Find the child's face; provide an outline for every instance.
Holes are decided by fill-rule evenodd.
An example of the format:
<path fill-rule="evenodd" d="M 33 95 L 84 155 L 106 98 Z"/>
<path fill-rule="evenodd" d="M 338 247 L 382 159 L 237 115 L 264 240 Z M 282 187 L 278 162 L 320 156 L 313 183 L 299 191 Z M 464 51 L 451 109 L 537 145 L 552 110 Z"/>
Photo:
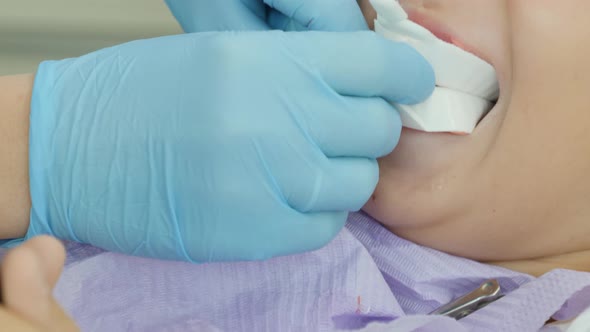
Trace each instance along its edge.
<path fill-rule="evenodd" d="M 582 0 L 556 1 L 496 0 L 399 0 L 412 19 L 430 28 L 440 26 L 460 45 L 476 54 L 496 67 L 500 85 L 500 98 L 496 106 L 481 122 L 472 135 L 430 134 L 404 129 L 399 145 L 392 154 L 380 160 L 380 182 L 374 196 L 365 207 L 366 211 L 398 234 L 419 243 L 460 255 L 482 260 L 509 260 L 555 255 L 575 251 L 590 249 L 590 111 L 590 22 L 586 15 L 590 12 L 590 1 Z M 360 0 L 370 24 L 375 16 L 366 0 Z"/>

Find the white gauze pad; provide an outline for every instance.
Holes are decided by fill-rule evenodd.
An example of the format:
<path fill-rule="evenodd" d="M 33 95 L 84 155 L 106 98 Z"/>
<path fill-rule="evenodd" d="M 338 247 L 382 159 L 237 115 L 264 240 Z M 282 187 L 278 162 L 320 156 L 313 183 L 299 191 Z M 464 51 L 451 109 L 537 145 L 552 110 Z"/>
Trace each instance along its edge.
<path fill-rule="evenodd" d="M 413 105 L 405 105 L 395 104 L 401 115 L 403 126 L 413 129 L 430 132 L 442 132 L 471 133 L 479 121 L 493 106 L 493 101 L 498 98 L 499 89 L 495 70 L 491 65 L 478 57 L 438 38 L 427 29 L 409 20 L 406 13 L 396 0 L 370 0 L 377 13 L 377 18 L 375 22 L 375 31 L 386 38 L 398 42 L 404 42 L 412 46 L 427 59 L 434 69 L 437 86 L 430 98 L 421 104 Z"/>

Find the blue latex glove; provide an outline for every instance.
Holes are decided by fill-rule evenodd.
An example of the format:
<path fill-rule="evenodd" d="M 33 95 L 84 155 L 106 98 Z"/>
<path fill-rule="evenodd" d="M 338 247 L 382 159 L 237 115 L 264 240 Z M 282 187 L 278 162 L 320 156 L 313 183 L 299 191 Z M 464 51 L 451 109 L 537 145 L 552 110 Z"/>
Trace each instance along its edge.
<path fill-rule="evenodd" d="M 133 42 L 102 50 L 77 58 L 41 63 L 36 76 L 31 106 L 30 145 L 30 184 L 32 207 L 28 238 L 43 233 L 129 254 L 199 262 L 261 259 L 311 250 L 325 245 L 343 228 L 348 211 L 357 210 L 370 198 L 378 179 L 377 157 L 390 153 L 396 144 L 401 129 L 399 115 L 384 99 L 404 103 L 418 102 L 429 95 L 435 82 L 431 67 L 411 47 L 387 41 L 370 32 L 342 33 L 291 33 L 263 32 L 187 34 Z"/>
<path fill-rule="evenodd" d="M 288 31 L 303 31 L 308 30 L 331 31 L 350 31 L 369 30 L 356 0 L 165 0 L 168 6 L 183 28 L 187 32 L 242 30 L 263 30 L 276 29 Z"/>

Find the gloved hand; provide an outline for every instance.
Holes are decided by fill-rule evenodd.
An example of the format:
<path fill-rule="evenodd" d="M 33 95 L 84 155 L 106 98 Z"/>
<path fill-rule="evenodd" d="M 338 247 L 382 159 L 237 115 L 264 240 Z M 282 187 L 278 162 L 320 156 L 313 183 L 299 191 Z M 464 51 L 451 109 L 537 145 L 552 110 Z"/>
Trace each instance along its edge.
<path fill-rule="evenodd" d="M 165 0 L 168 6 L 186 33 L 187 32 L 222 31 L 237 30 L 264 30 L 275 29 L 289 31 L 317 30 L 322 31 L 352 31 L 369 30 L 356 0 L 214 0 Z"/>
<path fill-rule="evenodd" d="M 259 259 L 317 249 L 331 240 L 343 227 L 348 211 L 357 210 L 370 198 L 379 177 L 375 158 L 389 153 L 396 145 L 401 126 L 398 114 L 384 99 L 402 103 L 418 102 L 432 93 L 434 78 L 430 66 L 411 47 L 387 41 L 372 33 L 288 33 L 264 32 L 187 34 L 132 42 L 76 58 L 42 63 L 37 71 L 31 104 L 30 145 L 30 186 L 32 202 L 31 217 L 27 238 L 43 233 L 129 254 L 197 262 Z"/>

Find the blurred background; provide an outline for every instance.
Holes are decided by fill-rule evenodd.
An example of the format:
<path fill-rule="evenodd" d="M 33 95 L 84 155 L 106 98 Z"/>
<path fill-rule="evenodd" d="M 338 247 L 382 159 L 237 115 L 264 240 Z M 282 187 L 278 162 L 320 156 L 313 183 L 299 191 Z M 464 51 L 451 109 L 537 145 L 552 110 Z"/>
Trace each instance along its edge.
<path fill-rule="evenodd" d="M 0 0 L 0 75 L 34 72 L 39 62 L 48 59 L 58 59 L 81 55 L 100 48 L 125 42 L 130 40 L 182 33 L 180 28 L 162 0 Z"/>

